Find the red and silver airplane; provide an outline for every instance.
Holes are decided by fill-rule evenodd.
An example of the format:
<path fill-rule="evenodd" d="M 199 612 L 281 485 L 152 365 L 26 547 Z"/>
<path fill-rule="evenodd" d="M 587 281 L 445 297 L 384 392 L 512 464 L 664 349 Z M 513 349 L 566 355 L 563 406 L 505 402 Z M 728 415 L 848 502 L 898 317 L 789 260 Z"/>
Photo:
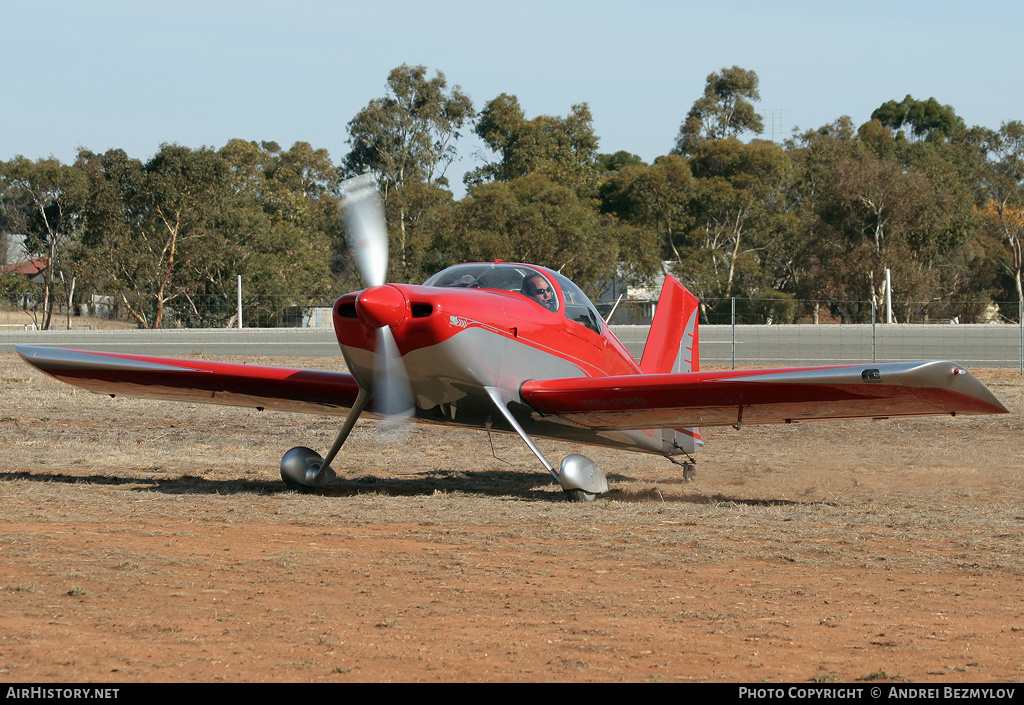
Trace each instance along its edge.
<path fill-rule="evenodd" d="M 637 364 L 578 286 L 557 272 L 538 266 L 501 262 L 461 264 L 444 270 L 420 285 L 385 284 L 388 240 L 375 183 L 364 176 L 346 183 L 345 209 L 350 240 L 366 289 L 339 297 L 333 308 L 334 330 L 351 374 L 20 345 L 18 352 L 27 362 L 51 376 L 96 393 L 345 416 L 340 431 L 325 457 L 306 447 L 291 448 L 281 461 L 281 476 L 290 487 L 318 488 L 335 479 L 330 465 L 363 412 L 411 417 L 416 421 L 483 428 L 518 434 L 572 501 L 589 501 L 609 490 L 606 477 L 593 461 L 579 454 L 568 455 L 556 469 L 531 439 L 545 438 L 659 454 L 680 465 L 686 480 L 695 474 L 693 455 L 702 447 L 701 426 L 783 423 L 817 419 L 880 418 L 915 415 L 1009 413 L 987 388 L 958 363 L 938 361 L 700 372 L 697 301 L 673 276 L 666 277 L 641 361 Z"/>

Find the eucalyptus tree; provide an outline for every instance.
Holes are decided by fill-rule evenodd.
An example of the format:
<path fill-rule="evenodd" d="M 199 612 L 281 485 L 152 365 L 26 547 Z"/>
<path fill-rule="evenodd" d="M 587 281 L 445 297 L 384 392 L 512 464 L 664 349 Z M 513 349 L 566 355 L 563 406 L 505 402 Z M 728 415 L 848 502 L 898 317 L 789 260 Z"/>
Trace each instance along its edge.
<path fill-rule="evenodd" d="M 83 257 L 88 259 L 95 288 L 114 293 L 133 319 L 143 328 L 159 328 L 164 325 L 168 304 L 183 301 L 202 290 L 202 276 L 196 273 L 206 268 L 207 262 L 219 255 L 215 214 L 226 194 L 228 171 L 225 163 L 214 150 L 207 148 L 195 150 L 182 146 L 164 144 L 156 155 L 144 164 L 128 158 L 119 150 L 112 150 L 101 156 L 83 151 L 77 164 L 89 182 L 89 194 L 83 210 Z"/>
<path fill-rule="evenodd" d="M 891 100 L 884 103 L 871 114 L 871 119 L 877 119 L 881 124 L 890 129 L 898 136 L 907 134 L 903 128 L 908 128 L 911 140 L 939 141 L 948 139 L 964 131 L 966 127 L 964 120 L 958 116 L 950 105 L 942 105 L 933 97 L 923 101 L 914 99 L 909 93 L 901 102 Z"/>
<path fill-rule="evenodd" d="M 0 191 L 7 202 L 8 229 L 17 227 L 26 237 L 25 245 L 28 252 L 44 259 L 46 264 L 43 274 L 43 308 L 41 325 L 45 329 L 50 328 L 55 302 L 55 290 L 59 279 L 64 284 L 69 312 L 73 303 L 74 277 L 68 270 L 68 264 L 62 256 L 65 248 L 75 234 L 79 218 L 78 206 L 82 197 L 83 180 L 77 170 L 51 157 L 34 161 L 18 156 L 0 165 Z"/>
<path fill-rule="evenodd" d="M 723 68 L 720 73 L 713 72 L 707 76 L 703 95 L 694 104 L 681 125 L 673 153 L 685 155 L 692 154 L 703 141 L 736 138 L 748 132 L 760 135 L 763 131 L 763 119 L 755 110 L 753 103 L 760 100 L 759 79 L 756 72 L 735 66 L 729 68 Z"/>
<path fill-rule="evenodd" d="M 598 166 L 604 173 L 607 177 L 611 172 L 618 172 L 628 167 L 639 166 L 647 166 L 647 163 L 638 155 L 630 153 L 624 150 L 620 150 L 612 154 L 598 154 L 596 158 Z"/>
<path fill-rule="evenodd" d="M 245 279 L 246 307 L 252 317 L 258 299 L 266 317 L 280 315 L 268 301 L 286 294 L 299 296 L 294 305 L 305 306 L 304 296 L 325 293 L 330 289 L 331 228 L 337 228 L 337 198 L 332 192 L 340 177 L 324 151 L 300 142 L 285 152 L 275 144 L 232 140 L 220 151 L 165 145 L 145 164 L 116 149 L 100 155 L 82 151 L 76 165 L 87 185 L 82 208 L 81 237 L 73 254 L 92 292 L 114 296 L 140 327 L 155 328 L 168 326 L 168 308 L 174 308 L 174 325 L 221 325 L 234 322 L 236 279 L 239 274 Z"/>
<path fill-rule="evenodd" d="M 993 231 L 998 234 L 1001 245 L 996 256 L 1001 265 L 1013 280 L 1018 300 L 1024 307 L 1024 284 L 1021 279 L 1024 266 L 1024 253 L 1021 248 L 1024 235 L 1024 124 L 1020 121 L 1011 121 L 1003 124 L 1000 129 L 989 133 L 987 143 L 990 157 L 986 165 L 983 180 L 986 190 L 987 202 L 984 207 Z"/>
<path fill-rule="evenodd" d="M 563 273 L 594 293 L 605 283 L 625 272 L 628 276 L 647 277 L 658 267 L 657 246 L 649 231 L 619 221 L 611 215 L 601 214 L 588 199 L 582 199 L 571 186 L 553 180 L 543 173 L 533 173 L 507 181 L 497 181 L 476 186 L 456 205 L 446 226 L 439 230 L 434 245 L 436 251 L 447 254 L 448 260 L 437 264 L 450 264 L 459 261 L 501 259 L 539 264 Z"/>
<path fill-rule="evenodd" d="M 315 149 L 306 142 L 297 142 L 287 151 L 274 142 L 258 143 L 232 139 L 218 152 L 228 168 L 228 189 L 212 221 L 216 233 L 218 258 L 207 262 L 197 273 L 204 280 L 206 293 L 226 303 L 220 309 L 234 315 L 233 301 L 236 275 L 241 275 L 245 281 L 243 305 L 250 315 L 264 320 L 278 318 L 282 306 L 304 306 L 306 297 L 318 297 L 331 290 L 332 245 L 341 245 L 339 203 L 335 192 L 341 176 L 325 149 Z"/>
<path fill-rule="evenodd" d="M 446 170 L 457 157 L 456 144 L 462 130 L 476 115 L 471 100 L 459 86 L 449 87 L 444 74 L 438 71 L 429 79 L 426 67 L 401 65 L 390 72 L 387 82 L 387 95 L 373 100 L 348 123 L 350 152 L 344 160 L 343 169 L 350 176 L 372 171 L 379 179 L 386 212 L 397 241 L 391 245 L 398 253 L 389 260 L 400 276 L 407 279 L 412 274 L 413 264 L 408 253 L 410 220 L 423 216 L 409 211 L 417 201 L 402 192 L 408 184 L 423 184 L 432 189 L 447 188 Z"/>
<path fill-rule="evenodd" d="M 919 303 L 927 302 L 922 312 L 959 294 L 976 291 L 982 282 L 973 263 L 977 258 L 966 251 L 977 226 L 976 191 L 971 185 L 980 164 L 980 152 L 970 145 L 953 140 L 906 141 L 876 117 L 855 131 L 848 118 L 804 134 L 788 144 L 796 169 L 792 201 L 798 224 L 792 240 L 796 245 L 794 271 L 798 296 L 817 299 L 875 301 L 880 312 L 885 295 L 885 269 L 892 270 L 898 318 L 907 318 Z M 859 317 L 855 304 L 837 304 L 843 317 Z"/>
<path fill-rule="evenodd" d="M 481 112 L 474 131 L 497 157 L 468 173 L 464 181 L 470 186 L 492 182 L 506 182 L 532 174 L 541 174 L 556 182 L 571 187 L 582 196 L 591 196 L 601 172 L 597 149 L 598 139 L 593 129 L 591 112 L 587 103 L 574 105 L 565 117 L 542 115 L 528 120 L 516 96 L 502 94 L 487 103 Z"/>
<path fill-rule="evenodd" d="M 695 184 L 688 161 L 677 155 L 658 157 L 653 165 L 629 164 L 611 174 L 600 183 L 599 192 L 602 211 L 616 216 L 625 222 L 651 230 L 656 234 L 660 259 L 681 261 L 693 220 L 693 201 L 696 197 Z"/>
<path fill-rule="evenodd" d="M 726 299 L 740 292 L 746 297 L 777 298 L 781 296 L 776 260 L 783 241 L 792 226 L 788 197 L 792 176 L 792 162 L 781 146 L 758 139 L 746 145 L 735 138 L 705 141 L 698 146 L 689 161 L 694 180 L 694 196 L 691 208 L 692 222 L 686 249 L 679 265 L 680 273 L 706 297 Z"/>

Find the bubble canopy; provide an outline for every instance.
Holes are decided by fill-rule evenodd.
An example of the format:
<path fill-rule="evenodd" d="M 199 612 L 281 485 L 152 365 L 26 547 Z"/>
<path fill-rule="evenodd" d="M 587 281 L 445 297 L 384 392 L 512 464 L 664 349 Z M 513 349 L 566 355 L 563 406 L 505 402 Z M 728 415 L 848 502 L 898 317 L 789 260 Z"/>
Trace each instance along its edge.
<path fill-rule="evenodd" d="M 546 307 L 528 294 L 531 289 L 526 282 L 538 276 L 557 285 L 556 293 L 557 301 L 553 310 L 562 310 L 567 318 L 583 325 L 599 334 L 602 330 L 602 320 L 595 306 L 577 285 L 563 275 L 546 268 L 512 263 L 495 262 L 459 264 L 448 268 L 432 276 L 424 282 L 425 286 L 460 288 L 477 288 L 517 293 L 535 302 L 542 307 Z"/>

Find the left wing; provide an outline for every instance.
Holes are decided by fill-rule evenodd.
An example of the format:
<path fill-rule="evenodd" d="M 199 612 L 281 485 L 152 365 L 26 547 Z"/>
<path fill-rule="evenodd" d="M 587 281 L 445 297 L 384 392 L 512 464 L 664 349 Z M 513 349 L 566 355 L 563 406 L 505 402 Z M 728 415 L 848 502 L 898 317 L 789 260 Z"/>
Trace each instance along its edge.
<path fill-rule="evenodd" d="M 956 363 L 931 361 L 813 368 L 790 368 L 598 377 L 527 381 L 520 389 L 522 399 L 544 415 L 555 415 L 585 428 L 613 430 L 776 423 L 817 419 L 884 418 L 895 416 L 950 414 L 1000 414 L 1009 412 L 989 390 L 965 369 Z"/>
<path fill-rule="evenodd" d="M 209 361 L 72 350 L 34 346 L 16 346 L 17 352 L 27 362 L 45 373 L 62 381 L 97 393 L 114 395 L 121 394 L 144 398 L 250 407 L 305 413 L 345 415 L 358 394 L 358 385 L 352 376 L 346 373 L 319 371 Z"/>

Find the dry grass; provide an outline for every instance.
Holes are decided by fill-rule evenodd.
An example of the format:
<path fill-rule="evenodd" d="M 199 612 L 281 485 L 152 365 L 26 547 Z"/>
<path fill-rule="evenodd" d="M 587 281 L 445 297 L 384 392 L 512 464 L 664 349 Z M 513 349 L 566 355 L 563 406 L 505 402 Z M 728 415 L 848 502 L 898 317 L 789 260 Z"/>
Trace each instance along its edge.
<path fill-rule="evenodd" d="M 12 326 L 26 326 L 42 320 L 42 314 L 38 312 L 35 318 L 30 312 L 17 308 L 2 306 L 0 310 L 0 325 L 4 326 L 1 330 L 10 330 Z M 71 322 L 73 329 L 135 329 L 135 325 L 131 323 L 90 316 L 77 316 L 72 318 Z M 66 328 L 67 321 L 66 315 L 54 315 L 52 324 L 57 328 L 62 329 Z"/>
<path fill-rule="evenodd" d="M 0 673 L 9 681 L 623 680 L 848 681 L 859 679 L 1020 680 L 1024 627 L 1024 584 L 1021 423 L 1024 383 L 1016 374 L 995 371 L 983 378 L 1013 412 L 1012 416 L 711 429 L 696 483 L 688 483 L 662 458 L 542 443 L 554 459 L 580 449 L 607 471 L 614 491 L 592 505 L 569 505 L 516 437 L 494 436 L 494 458 L 486 434 L 420 426 L 398 443 L 382 442 L 376 422 L 360 423 L 336 464 L 339 482 L 318 495 L 285 492 L 276 471 L 282 452 L 295 444 L 324 449 L 334 437 L 336 419 L 102 397 L 66 387 L 5 356 L 0 359 L 0 439 L 3 443 L 0 537 Z M 270 363 L 313 367 L 338 361 L 288 359 Z"/>

